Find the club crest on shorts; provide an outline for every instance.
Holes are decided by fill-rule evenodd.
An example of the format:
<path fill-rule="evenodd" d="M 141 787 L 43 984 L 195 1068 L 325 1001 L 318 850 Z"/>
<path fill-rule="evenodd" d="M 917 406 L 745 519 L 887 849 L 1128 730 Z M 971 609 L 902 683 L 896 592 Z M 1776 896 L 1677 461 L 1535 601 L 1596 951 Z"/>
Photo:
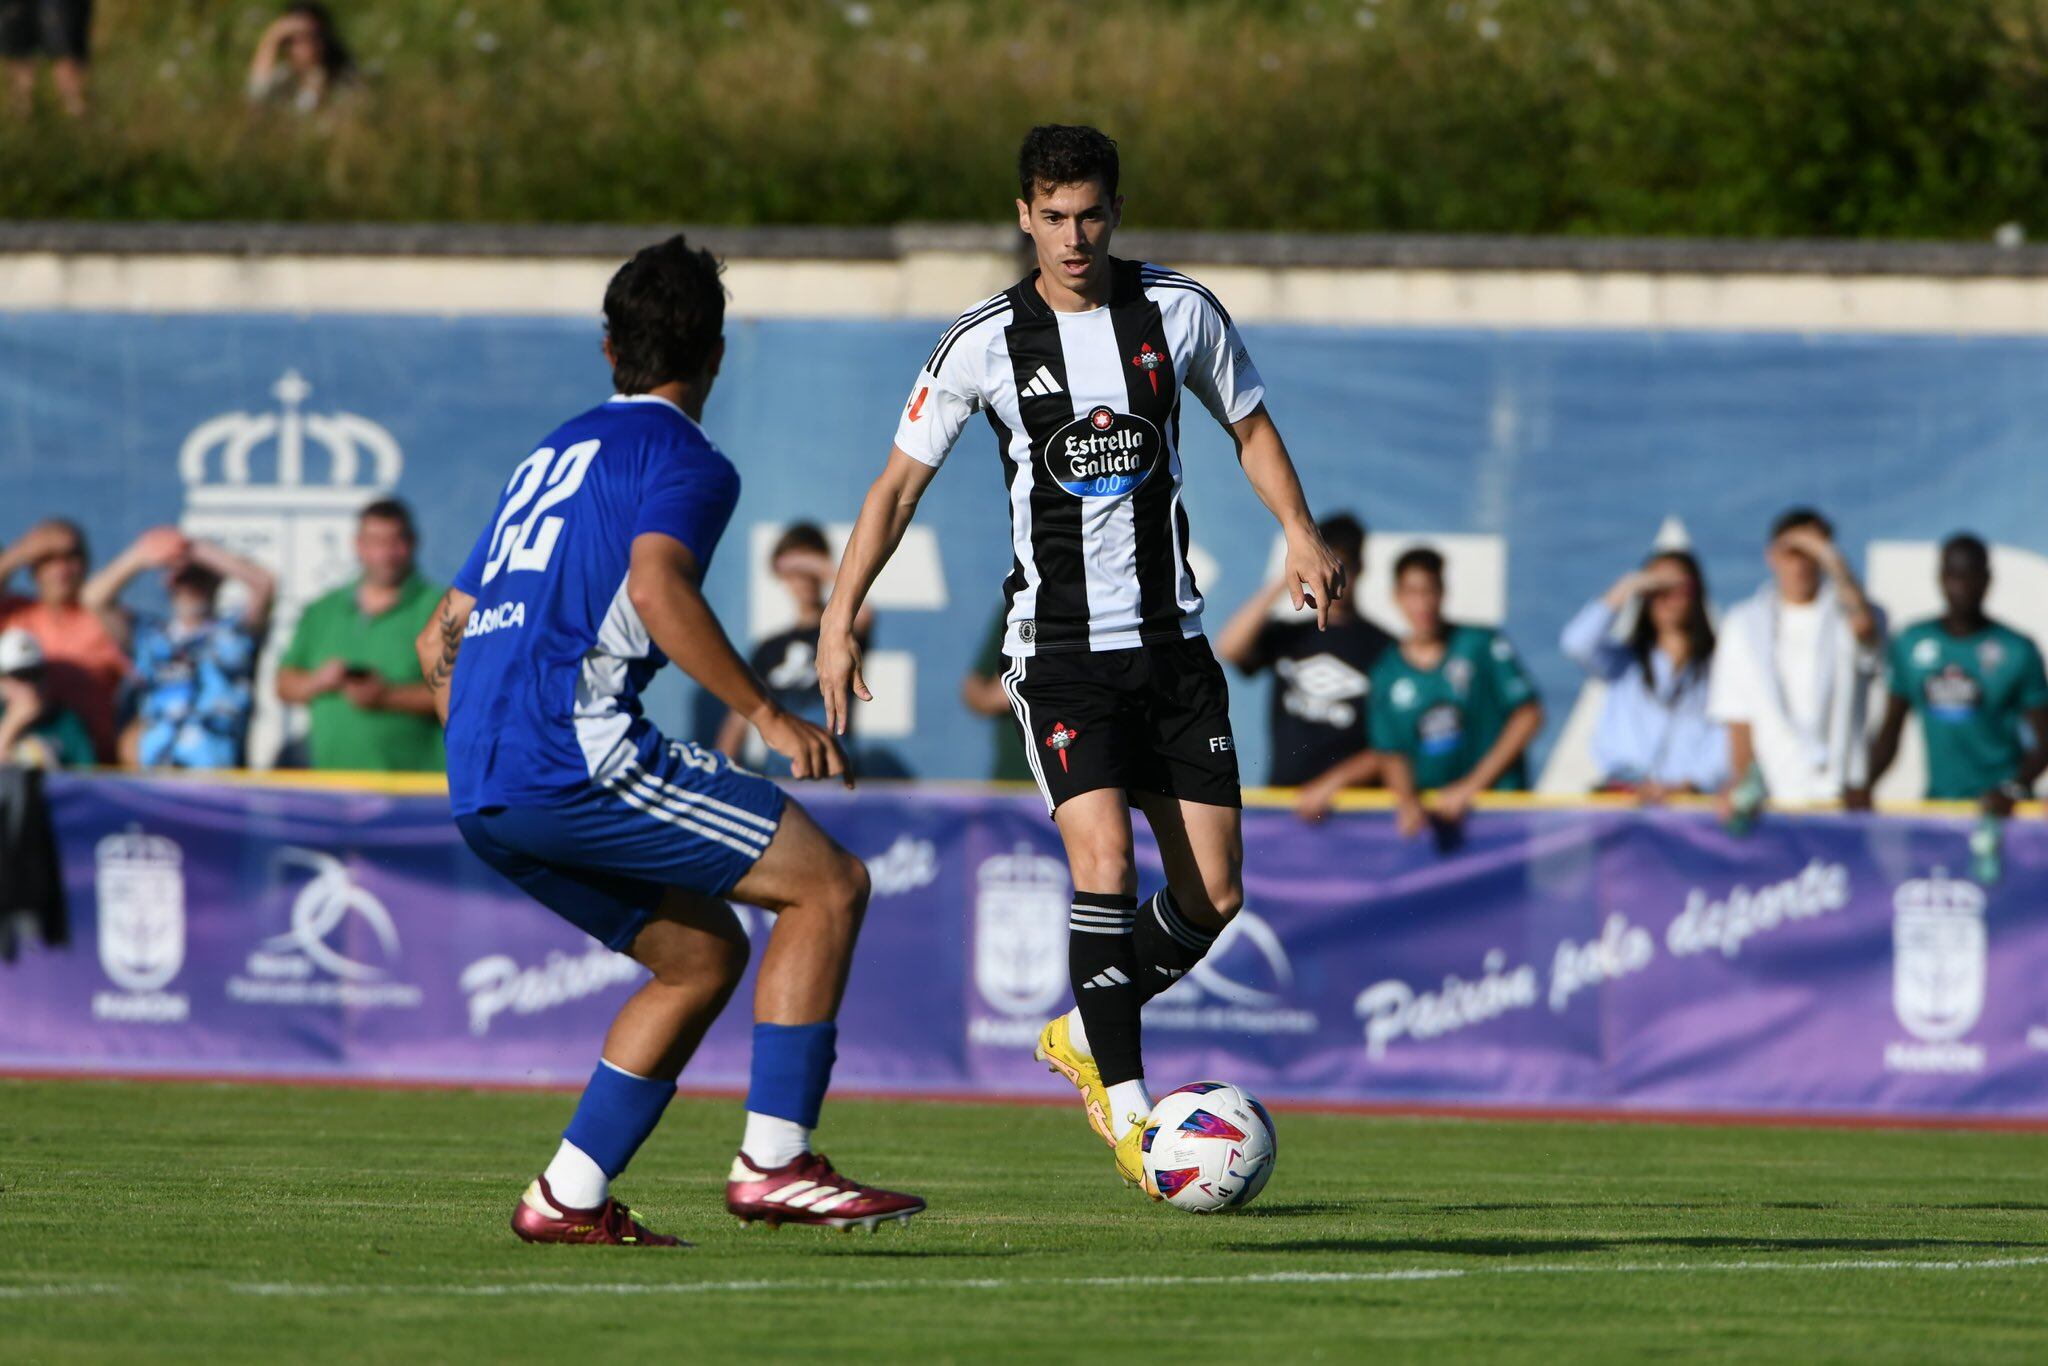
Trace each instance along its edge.
<path fill-rule="evenodd" d="M 1076 729 L 1070 729 L 1062 722 L 1056 721 L 1054 728 L 1045 738 L 1044 744 L 1058 754 L 1063 773 L 1069 771 L 1069 764 L 1067 750 L 1078 738 L 1080 732 Z"/>

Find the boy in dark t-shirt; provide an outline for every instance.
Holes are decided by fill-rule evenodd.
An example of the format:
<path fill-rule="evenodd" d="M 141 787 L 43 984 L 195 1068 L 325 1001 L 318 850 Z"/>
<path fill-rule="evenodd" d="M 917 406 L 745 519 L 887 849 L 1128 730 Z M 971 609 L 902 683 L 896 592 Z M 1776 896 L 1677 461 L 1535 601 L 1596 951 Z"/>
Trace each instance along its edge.
<path fill-rule="evenodd" d="M 1217 655 L 1250 676 L 1269 669 L 1275 674 L 1269 702 L 1269 784 L 1299 787 L 1367 746 L 1367 715 L 1371 671 L 1394 638 L 1376 624 L 1358 614 L 1349 596 L 1331 604 L 1325 629 L 1317 630 L 1314 620 L 1275 619 L 1271 609 L 1288 588 L 1283 579 L 1275 579 L 1242 604 L 1215 640 Z M 1356 517 L 1344 512 L 1321 520 L 1318 526 L 1326 544 L 1345 566 L 1349 583 L 1362 580 L 1366 529 Z"/>

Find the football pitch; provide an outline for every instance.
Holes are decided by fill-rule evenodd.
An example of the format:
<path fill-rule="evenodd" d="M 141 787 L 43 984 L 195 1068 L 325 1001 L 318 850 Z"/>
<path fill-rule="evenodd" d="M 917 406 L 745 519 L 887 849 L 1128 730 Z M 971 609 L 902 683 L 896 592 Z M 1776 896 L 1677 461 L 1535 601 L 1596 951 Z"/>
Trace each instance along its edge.
<path fill-rule="evenodd" d="M 1236 1215 L 1192 1217 L 1124 1191 L 1075 1109 L 840 1100 L 829 1105 L 822 1146 L 854 1174 L 924 1193 L 930 1212 L 874 1234 L 741 1227 L 722 1212 L 722 1181 L 740 1119 L 734 1100 L 680 1097 L 620 1188 L 653 1226 L 696 1242 L 690 1252 L 524 1246 L 506 1230 L 507 1215 L 574 1103 L 565 1094 L 91 1082 L 0 1082 L 0 1361 L 167 1357 L 216 1360 L 738 1358 L 947 1361 L 1796 1359 L 1801 1361 L 2040 1360 L 2048 1347 L 2048 1135 L 1361 1118 L 1276 1111 L 1281 1162 L 1261 1201 Z"/>

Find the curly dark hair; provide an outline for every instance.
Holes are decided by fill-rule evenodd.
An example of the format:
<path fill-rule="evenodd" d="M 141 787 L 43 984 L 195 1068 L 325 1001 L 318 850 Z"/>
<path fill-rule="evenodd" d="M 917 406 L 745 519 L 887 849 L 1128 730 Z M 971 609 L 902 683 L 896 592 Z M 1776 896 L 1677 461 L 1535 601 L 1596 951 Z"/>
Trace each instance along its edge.
<path fill-rule="evenodd" d="M 1116 198 L 1119 179 L 1119 160 L 1116 142 L 1092 126 L 1047 124 L 1033 127 L 1023 139 L 1018 158 L 1020 196 L 1028 205 L 1038 187 L 1055 187 L 1100 180 L 1109 198 Z"/>
<path fill-rule="evenodd" d="M 614 385 L 620 394 L 641 394 L 669 381 L 692 380 L 701 374 L 722 337 L 726 297 L 720 278 L 724 266 L 707 250 L 693 247 L 679 234 L 641 250 L 612 277 L 604 298 L 605 335 L 612 345 Z"/>

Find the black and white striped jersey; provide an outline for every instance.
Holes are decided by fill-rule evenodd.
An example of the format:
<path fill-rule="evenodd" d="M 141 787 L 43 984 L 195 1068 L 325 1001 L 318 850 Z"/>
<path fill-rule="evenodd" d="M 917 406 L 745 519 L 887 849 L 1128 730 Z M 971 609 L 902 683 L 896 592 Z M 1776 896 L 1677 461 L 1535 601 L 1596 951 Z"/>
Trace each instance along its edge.
<path fill-rule="evenodd" d="M 1133 648 L 1144 642 L 1200 635 L 1203 601 L 1189 563 L 1179 444 L 1182 393 L 1191 392 L 1225 425 L 1244 419 L 1263 402 L 1263 384 L 1233 324 L 1213 293 L 1184 275 L 1153 265 L 1113 259 L 1109 306 L 1081 313 L 1054 312 L 1037 292 L 1036 273 L 964 313 L 943 335 L 914 383 L 895 437 L 897 448 L 928 465 L 942 465 L 974 412 L 984 412 L 998 439 L 1010 512 L 1013 566 L 1004 586 L 1008 607 L 1006 655 Z"/>

